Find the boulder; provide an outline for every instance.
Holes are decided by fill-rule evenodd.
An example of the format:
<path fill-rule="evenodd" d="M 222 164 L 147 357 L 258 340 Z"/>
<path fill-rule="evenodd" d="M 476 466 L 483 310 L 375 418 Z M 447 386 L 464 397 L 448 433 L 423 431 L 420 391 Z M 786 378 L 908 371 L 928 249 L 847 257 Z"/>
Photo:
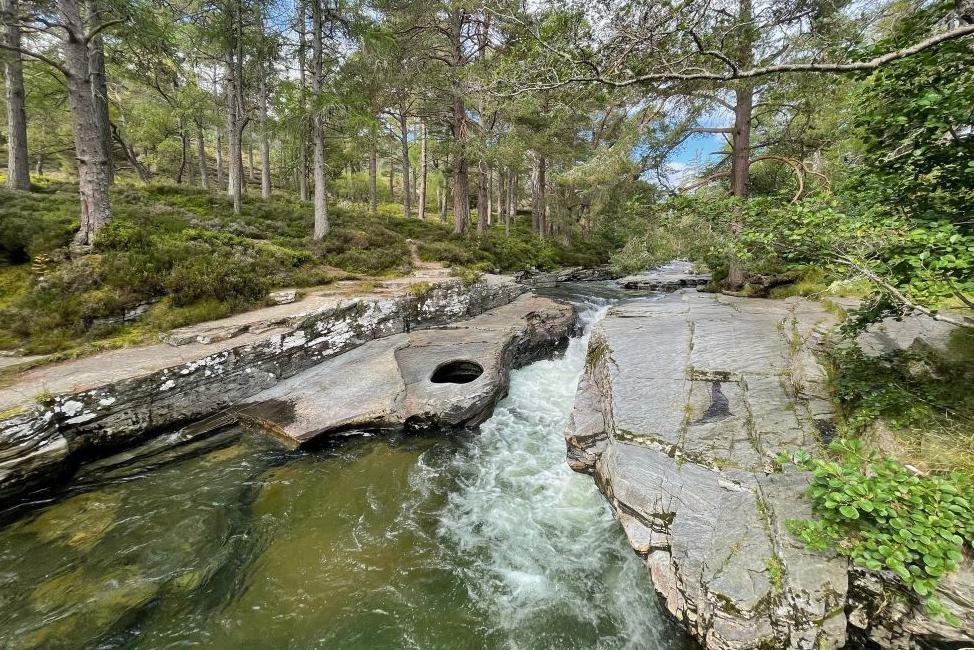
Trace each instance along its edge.
<path fill-rule="evenodd" d="M 416 331 L 377 340 L 322 363 L 248 399 L 247 403 L 230 411 L 240 418 L 278 435 L 296 447 L 348 430 L 380 428 L 453 428 L 477 424 L 490 415 L 496 402 L 506 393 L 511 369 L 544 355 L 567 340 L 576 320 L 572 306 L 536 296 L 522 296 L 513 302 L 472 319 L 436 329 Z"/>

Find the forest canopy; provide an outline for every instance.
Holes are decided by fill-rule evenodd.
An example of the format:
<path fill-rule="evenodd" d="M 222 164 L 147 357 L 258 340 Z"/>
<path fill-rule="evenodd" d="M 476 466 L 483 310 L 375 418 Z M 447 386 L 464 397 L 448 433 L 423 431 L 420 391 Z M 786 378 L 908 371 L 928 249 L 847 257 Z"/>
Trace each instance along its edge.
<path fill-rule="evenodd" d="M 714 0 L 521 3 L 495 0 L 483 4 L 434 0 L 57 0 L 53 2 L 2 0 L 7 164 L 0 247 L 5 269 L 0 307 L 11 324 L 3 345 L 18 346 L 36 314 L 78 288 L 70 336 L 85 335 L 94 324 L 143 302 L 165 297 L 181 307 L 217 300 L 220 314 L 255 303 L 272 287 L 320 283 L 336 270 L 362 274 L 400 272 L 411 264 L 405 239 L 418 237 L 428 258 L 489 271 L 611 262 L 622 273 L 683 256 L 709 265 L 723 290 L 749 295 L 842 288 L 868 297 L 862 320 L 913 311 L 970 324 L 939 312 L 972 308 L 974 241 L 970 211 L 974 190 L 974 13 L 969 2 L 802 0 Z M 693 165 L 673 166 L 702 137 L 713 150 Z"/>

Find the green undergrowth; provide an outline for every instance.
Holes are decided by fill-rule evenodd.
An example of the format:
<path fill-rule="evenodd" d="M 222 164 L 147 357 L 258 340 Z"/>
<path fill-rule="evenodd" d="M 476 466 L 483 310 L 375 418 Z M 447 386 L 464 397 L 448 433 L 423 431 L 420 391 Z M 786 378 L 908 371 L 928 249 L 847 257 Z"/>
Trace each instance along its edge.
<path fill-rule="evenodd" d="M 952 333 L 947 350 L 935 350 L 918 343 L 904 350 L 871 357 L 850 343 L 835 343 L 824 356 L 836 405 L 839 437 L 818 458 L 799 451 L 790 460 L 814 475 L 808 493 L 816 518 L 789 522 L 789 529 L 813 549 L 836 549 L 858 565 L 873 570 L 890 570 L 924 603 L 929 614 L 959 623 L 933 594 L 943 576 L 955 570 L 974 542 L 974 400 L 970 387 L 974 374 L 974 333 L 959 328 Z"/>
<path fill-rule="evenodd" d="M 974 375 L 974 333 L 958 328 L 952 333 L 947 351 L 938 352 L 918 344 L 908 349 L 870 357 L 854 346 L 836 346 L 827 351 L 825 357 L 842 430 L 850 437 L 863 438 L 888 453 L 925 471 L 943 471 L 960 470 L 974 474 L 974 391 L 970 390 Z"/>
<path fill-rule="evenodd" d="M 510 238 L 496 225 L 484 239 L 455 237 L 448 222 L 402 218 L 400 205 L 383 204 L 373 216 L 364 205 L 341 202 L 331 209 L 331 232 L 321 243 L 311 240 L 313 217 L 311 206 L 280 193 L 267 200 L 251 195 L 244 199 L 241 215 L 233 215 L 231 201 L 221 192 L 169 185 L 118 185 L 112 190 L 113 222 L 101 232 L 90 255 L 71 257 L 66 250 L 77 227 L 77 187 L 72 184 L 37 177 L 32 193 L 0 190 L 0 349 L 19 349 L 29 353 L 85 353 L 96 348 L 122 346 L 153 338 L 159 331 L 225 316 L 263 305 L 268 292 L 276 288 L 322 286 L 340 277 L 388 277 L 411 271 L 410 239 L 414 242 L 421 258 L 457 267 L 455 275 L 470 282 L 481 272 L 598 264 L 608 258 L 589 240 L 572 247 L 540 239 L 530 234 L 530 218 L 518 218 Z M 141 306 L 149 309 L 128 320 L 122 318 Z"/>
<path fill-rule="evenodd" d="M 898 462 L 868 449 L 859 441 L 839 438 L 829 445 L 829 457 L 813 458 L 804 452 L 797 452 L 790 460 L 813 474 L 808 492 L 816 518 L 812 520 L 790 520 L 787 527 L 811 548 L 819 550 L 835 549 L 858 565 L 876 571 L 889 569 L 923 601 L 929 614 L 942 617 L 955 626 L 961 623 L 936 597 L 935 592 L 943 576 L 955 570 L 974 541 L 974 489 L 969 474 L 961 472 L 920 475 Z"/>

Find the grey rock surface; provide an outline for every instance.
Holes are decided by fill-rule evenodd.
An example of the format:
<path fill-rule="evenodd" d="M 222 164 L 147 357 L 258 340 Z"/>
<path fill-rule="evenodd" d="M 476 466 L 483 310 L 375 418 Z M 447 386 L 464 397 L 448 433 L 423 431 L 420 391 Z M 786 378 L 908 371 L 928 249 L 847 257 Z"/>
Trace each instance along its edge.
<path fill-rule="evenodd" d="M 467 319 L 508 303 L 524 292 L 524 286 L 492 277 L 468 288 L 456 280 L 432 286 L 421 296 L 407 294 L 384 298 L 348 298 L 303 315 L 292 325 L 207 343 L 196 342 L 176 347 L 164 344 L 113 351 L 85 359 L 37 368 L 22 375 L 17 382 L 0 390 L 0 500 L 11 498 L 31 487 L 48 481 L 81 454 L 88 459 L 134 443 L 181 423 L 192 421 L 238 403 L 332 357 L 353 350 L 367 341 Z"/>
<path fill-rule="evenodd" d="M 245 405 L 232 410 L 240 417 L 274 433 L 296 446 L 345 430 L 368 428 L 395 428 L 456 427 L 475 424 L 489 416 L 496 401 L 506 393 L 510 369 L 545 354 L 567 339 L 576 322 L 572 306 L 525 294 L 509 304 L 443 328 L 404 333 L 367 343 L 356 349 L 322 363 L 250 398 Z M 454 363 L 477 364 L 482 372 L 477 376 L 460 374 L 455 381 L 433 381 L 437 369 L 451 368 Z"/>
<path fill-rule="evenodd" d="M 708 274 L 695 273 L 693 265 L 685 261 L 676 261 L 655 269 L 619 278 L 616 282 L 621 288 L 655 291 L 673 291 L 681 288 L 701 286 L 707 284 L 712 277 Z"/>
<path fill-rule="evenodd" d="M 846 642 L 845 600 L 848 585 L 846 561 L 834 555 L 810 553 L 784 530 L 785 520 L 811 516 L 802 494 L 808 480 L 802 472 L 778 472 L 773 459 L 780 453 L 819 446 L 818 427 L 831 417 L 823 369 L 815 360 L 809 344 L 816 327 L 831 320 L 817 305 L 799 299 L 782 302 L 741 299 L 682 291 L 659 300 L 634 302 L 610 310 L 591 337 L 586 368 L 566 435 L 571 466 L 592 474 L 616 511 L 634 549 L 645 558 L 655 586 L 669 611 L 708 649 L 841 648 Z"/>
<path fill-rule="evenodd" d="M 589 268 L 583 267 L 570 267 L 549 272 L 537 271 L 524 271 L 514 275 L 517 281 L 532 287 L 552 287 L 559 283 L 566 282 L 581 282 L 611 280 L 618 278 L 620 274 L 607 265 Z"/>

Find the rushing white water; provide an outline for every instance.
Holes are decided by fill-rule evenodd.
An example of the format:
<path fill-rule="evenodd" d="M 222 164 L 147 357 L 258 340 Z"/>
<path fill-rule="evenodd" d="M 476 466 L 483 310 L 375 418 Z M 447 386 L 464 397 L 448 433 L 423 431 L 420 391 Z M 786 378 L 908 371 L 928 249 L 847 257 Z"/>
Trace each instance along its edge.
<path fill-rule="evenodd" d="M 450 460 L 449 473 L 459 477 L 441 514 L 440 533 L 447 546 L 470 560 L 461 569 L 472 600 L 484 606 L 493 632 L 504 638 L 509 647 L 542 647 L 544 639 L 577 647 L 632 648 L 682 648 L 682 640 L 661 613 L 645 568 L 629 548 L 610 509 L 590 477 L 574 473 L 566 464 L 563 433 L 583 368 L 591 325 L 603 316 L 608 306 L 588 303 L 579 314 L 586 334 L 571 341 L 563 357 L 535 363 L 513 373 L 509 394 L 465 449 Z"/>

